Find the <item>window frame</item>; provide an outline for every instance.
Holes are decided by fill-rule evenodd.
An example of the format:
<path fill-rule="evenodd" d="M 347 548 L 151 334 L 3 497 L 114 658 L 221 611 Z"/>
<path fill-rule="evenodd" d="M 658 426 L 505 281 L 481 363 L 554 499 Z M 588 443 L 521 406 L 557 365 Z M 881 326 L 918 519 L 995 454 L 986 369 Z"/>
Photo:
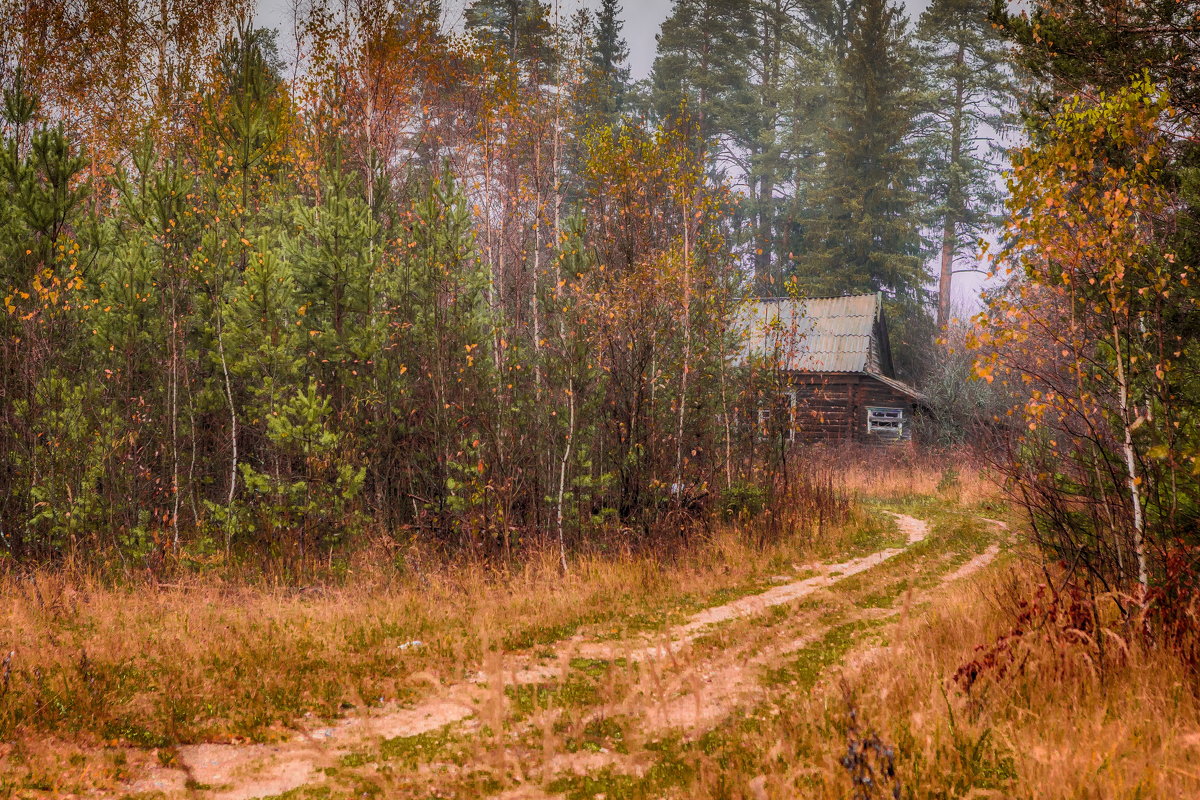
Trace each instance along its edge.
<path fill-rule="evenodd" d="M 882 438 L 907 439 L 909 417 L 907 408 L 891 406 L 867 406 L 867 435 L 872 436 L 878 436 Z"/>
<path fill-rule="evenodd" d="M 798 391 L 792 387 L 773 394 L 775 403 L 764 406 L 759 406 L 756 410 L 756 437 L 763 441 L 772 438 L 776 432 L 783 433 L 784 441 L 791 442 L 796 441 L 797 415 L 797 410 L 799 402 Z M 778 431 L 772 431 L 772 424 L 778 419 L 777 412 L 786 412 L 786 428 Z"/>

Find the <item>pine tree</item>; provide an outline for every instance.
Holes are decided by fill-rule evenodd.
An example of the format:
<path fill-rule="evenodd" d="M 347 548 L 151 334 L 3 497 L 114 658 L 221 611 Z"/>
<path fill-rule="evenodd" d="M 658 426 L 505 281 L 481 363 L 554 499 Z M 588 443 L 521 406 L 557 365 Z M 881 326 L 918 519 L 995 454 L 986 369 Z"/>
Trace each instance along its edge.
<path fill-rule="evenodd" d="M 1000 35 L 987 19 L 990 0 L 935 0 L 919 19 L 918 32 L 929 90 L 925 118 L 927 157 L 925 191 L 941 234 L 937 325 L 944 328 L 949 319 L 953 273 L 963 258 L 972 263 L 976 240 L 996 222 L 1001 192 L 996 178 L 1001 162 L 993 139 L 1012 121 L 1010 110 L 1016 89 Z"/>
<path fill-rule="evenodd" d="M 747 238 L 751 244 L 754 278 L 760 290 L 774 282 L 773 265 L 781 204 L 775 195 L 786 179 L 788 160 L 785 131 L 787 111 L 787 89 L 785 85 L 785 70 L 800 35 L 796 4 L 791 0 L 764 0 L 753 5 L 752 13 L 756 45 L 748 51 L 748 80 L 750 87 L 746 102 L 741 104 L 733 136 L 744 156 L 742 171 L 746 176 L 747 192 L 741 205 L 750 229 Z"/>
<path fill-rule="evenodd" d="M 350 175 L 330 168 L 322 176 L 322 193 L 319 205 L 297 202 L 293 208 L 294 232 L 288 243 L 295 278 L 297 302 L 304 308 L 308 326 L 321 332 L 311 343 L 311 372 L 321 376 L 332 399 L 334 411 L 340 413 L 345 407 L 347 383 L 351 383 L 376 347 L 370 318 L 375 289 L 373 282 L 377 249 L 372 246 L 378 235 L 378 228 L 365 201 L 352 191 Z"/>
<path fill-rule="evenodd" d="M 738 127 L 739 106 L 748 101 L 747 55 L 752 44 L 751 35 L 753 28 L 750 0 L 676 0 L 671 16 L 663 24 L 658 39 L 658 50 L 651 77 L 653 106 L 660 119 L 671 120 L 684 109 L 696 119 L 701 146 L 706 150 L 719 138 Z"/>
<path fill-rule="evenodd" d="M 462 501 L 464 475 L 456 472 L 463 441 L 477 441 L 483 433 L 475 427 L 493 394 L 488 378 L 491 314 L 486 298 L 489 276 L 478 260 L 469 206 L 453 176 L 447 172 L 434 178 L 414 202 L 403 237 L 411 242 L 387 291 L 403 338 L 399 344 L 416 379 L 410 403 L 420 413 L 420 427 L 412 432 L 421 446 L 411 459 L 419 467 L 415 475 L 410 472 L 411 495 L 428 499 L 427 510 L 441 516 L 453 505 L 455 496 Z"/>
<path fill-rule="evenodd" d="M 553 74 L 556 55 L 550 5 L 539 0 L 475 0 L 466 9 L 466 28 L 484 43 L 507 55 L 510 60 L 526 70 L 528 80 L 535 85 L 544 82 Z"/>
<path fill-rule="evenodd" d="M 78 348 L 80 332 L 72 322 L 78 317 L 71 304 L 82 283 L 80 262 L 73 253 L 79 230 L 88 223 L 85 201 L 90 185 L 80 179 L 88 163 L 61 127 L 37 122 L 38 100 L 25 90 L 19 71 L 4 92 L 4 116 L 8 124 L 0 154 L 0 305 L 0 454 L 0 509 L 7 532 L 1 545 L 12 553 L 46 554 L 66 544 L 67 538 L 93 522 L 99 498 L 94 493 L 109 443 L 97 440 L 92 422 L 97 390 L 78 387 L 55 367 L 62 363 L 88 364 Z"/>
<path fill-rule="evenodd" d="M 246 268 L 251 250 L 249 240 L 258 234 L 257 227 L 266 222 L 265 213 L 279 197 L 287 159 L 286 138 L 290 112 L 280 76 L 280 66 L 275 46 L 275 33 L 242 25 L 226 39 L 218 55 L 216 90 L 205 97 L 202 130 L 204 136 L 195 154 L 201 175 L 199 187 L 230 247 L 220 243 L 220 255 L 211 259 L 212 265 L 226 265 L 232 272 L 213 276 L 213 285 L 220 291 L 224 282 L 236 278 L 235 273 Z"/>
<path fill-rule="evenodd" d="M 80 180 L 88 163 L 69 139 L 61 126 L 38 125 L 35 121 L 39 102 L 26 89 L 21 73 L 18 69 L 11 86 L 6 87 L 3 94 L 3 115 L 13 132 L 0 151 L 0 178 L 6 185 L 4 202 L 0 207 L 0 230 L 6 234 L 4 267 L 0 267 L 0 276 L 22 289 L 35 270 L 52 265 L 54 247 L 87 196 L 90 184 Z"/>
<path fill-rule="evenodd" d="M 804 15 L 805 27 L 810 37 L 827 49 L 836 63 L 840 63 L 847 55 L 850 45 L 850 39 L 859 20 L 859 12 L 864 0 L 817 0 L 804 4 Z"/>
<path fill-rule="evenodd" d="M 525 4 L 525 0 L 475 0 L 466 8 L 465 21 L 467 30 L 483 41 L 507 52 L 512 60 L 517 61 L 518 47 L 521 43 L 519 20 Z"/>
<path fill-rule="evenodd" d="M 252 369 L 258 347 L 271 341 L 238 336 L 238 324 L 230 319 L 247 296 L 249 283 L 261 278 L 263 287 L 272 285 L 264 270 L 284 274 L 288 265 L 276 263 L 275 253 L 262 253 L 277 246 L 278 232 L 272 230 L 272 211 L 288 189 L 285 179 L 288 167 L 287 132 L 292 122 L 290 100 L 282 85 L 273 32 L 262 32 L 241 23 L 219 51 L 215 86 L 204 99 L 199 138 L 193 153 L 198 176 L 196 195 L 210 218 L 192 256 L 207 295 L 198 308 L 205 317 L 203 350 L 207 354 L 212 377 L 207 401 L 224 408 L 229 462 L 221 502 L 208 507 L 224 528 L 227 549 L 239 530 L 236 501 L 242 459 L 247 455 L 242 437 L 245 427 L 242 411 L 246 394 L 257 395 L 261 382 Z M 281 349 L 269 359 L 272 365 L 284 364 Z M 214 428 L 207 434 L 216 438 L 220 433 Z M 257 259 L 269 255 L 266 263 Z"/>
<path fill-rule="evenodd" d="M 914 189 L 919 160 L 912 142 L 916 112 L 913 88 L 913 52 L 906 38 L 906 21 L 899 7 L 886 0 L 864 0 L 855 19 L 845 58 L 839 70 L 834 110 L 820 186 L 814 198 L 818 207 L 806 252 L 802 253 L 796 270 L 803 286 L 814 294 L 881 291 L 908 303 L 919 303 L 923 296 L 922 243 L 919 197 Z"/>

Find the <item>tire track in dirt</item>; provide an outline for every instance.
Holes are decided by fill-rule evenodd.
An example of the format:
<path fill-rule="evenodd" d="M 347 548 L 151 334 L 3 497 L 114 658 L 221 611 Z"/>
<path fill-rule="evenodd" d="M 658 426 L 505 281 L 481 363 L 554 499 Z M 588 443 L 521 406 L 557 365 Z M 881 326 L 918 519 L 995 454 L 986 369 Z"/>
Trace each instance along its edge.
<path fill-rule="evenodd" d="M 808 596 L 819 590 L 880 565 L 926 538 L 929 532 L 929 525 L 921 519 L 893 512 L 886 512 L 895 518 L 901 531 L 906 537 L 906 546 L 881 550 L 862 557 L 843 562 L 815 566 L 820 574 L 774 587 L 759 594 L 749 595 L 719 606 L 707 608 L 695 614 L 685 623 L 670 630 L 656 643 L 644 648 L 629 650 L 627 645 L 599 642 L 582 643 L 577 652 L 581 658 L 607 658 L 622 657 L 632 660 L 660 659 L 668 657 L 671 649 L 692 642 L 711 627 L 736 619 L 757 615 L 775 606 L 790 603 Z"/>
<path fill-rule="evenodd" d="M 322 769 L 337 765 L 343 756 L 386 739 L 415 736 L 466 721 L 503 695 L 503 684 L 543 683 L 563 677 L 572 657 L 603 659 L 625 658 L 630 663 L 645 663 L 650 675 L 705 632 L 733 620 L 754 616 L 776 606 L 793 602 L 888 561 L 927 537 L 930 529 L 926 521 L 889 511 L 906 537 L 905 547 L 889 548 L 843 562 L 813 566 L 818 574 L 705 609 L 651 641 L 647 637 L 619 642 L 595 642 L 579 636 L 559 643 L 556 663 L 546 665 L 519 658 L 506 669 L 501 657 L 496 657 L 470 681 L 443 686 L 409 709 L 395 705 L 349 717 L 330 726 L 305 731 L 289 741 L 276 744 L 205 744 L 180 747 L 177 751 L 178 766 L 158 766 L 124 788 L 131 793 L 200 794 L 211 800 L 244 800 L 283 793 L 323 779 Z M 658 690 L 683 693 L 652 715 L 643 715 L 653 729 L 714 724 L 746 700 L 747 683 L 754 667 L 805 647 L 822 632 L 815 632 L 757 653 L 750 662 L 733 657 L 690 687 L 662 683 Z"/>
<path fill-rule="evenodd" d="M 754 651 L 736 648 L 724 649 L 708 660 L 689 662 L 690 669 L 666 684 L 657 676 L 634 687 L 619 705 L 594 712 L 593 718 L 609 714 L 628 714 L 639 717 L 639 735 L 649 739 L 671 733 L 680 733 L 686 739 L 693 739 L 713 729 L 741 709 L 752 708 L 769 698 L 770 690 L 757 680 L 764 669 L 778 665 L 781 660 L 816 643 L 837 625 L 898 617 L 902 610 L 897 608 L 867 608 L 837 622 L 811 628 L 795 638 Z M 951 584 L 979 572 L 999 556 L 1000 545 L 993 544 L 952 571 L 938 577 L 936 586 L 920 591 L 921 597 L 928 598 Z M 604 767 L 629 776 L 642 777 L 651 764 L 616 753 L 606 753 Z M 853 645 L 837 662 L 840 666 L 863 665 L 883 656 L 888 647 L 874 646 L 863 649 Z M 585 762 L 574 763 L 566 752 L 554 755 L 556 775 L 590 772 Z M 1003 534 L 1009 530 L 1006 523 L 979 517 Z M 910 545 L 923 538 L 925 533 L 914 528 L 909 540 Z M 544 797 L 539 787 L 527 786 L 534 794 L 512 797 Z M 499 795 L 496 800 L 508 800 L 510 795 Z"/>
<path fill-rule="evenodd" d="M 677 729 L 689 734 L 708 730 L 741 706 L 752 703 L 761 692 L 757 677 L 762 669 L 813 644 L 827 632 L 830 626 L 824 625 L 811 628 L 798 635 L 749 653 L 733 649 L 723 650 L 703 662 L 693 662 L 694 669 L 675 676 L 669 682 L 654 674 L 635 688 L 618 712 L 627 713 L 639 708 L 644 709 L 642 732 L 655 734 Z M 822 574 L 702 611 L 675 630 L 678 634 L 650 650 L 635 651 L 631 654 L 608 653 L 608 658 L 619 657 L 646 662 L 652 671 L 657 662 L 677 661 L 683 649 L 712 626 L 739 618 L 755 616 L 775 606 L 801 599 L 882 564 L 925 539 L 929 533 L 928 523 L 907 515 L 887 511 L 895 520 L 906 537 L 906 546 L 882 550 L 863 557 L 821 567 Z M 604 651 L 593 646 L 582 650 L 583 656 L 604 657 Z M 859 617 L 894 615 L 894 611 L 863 611 Z"/>

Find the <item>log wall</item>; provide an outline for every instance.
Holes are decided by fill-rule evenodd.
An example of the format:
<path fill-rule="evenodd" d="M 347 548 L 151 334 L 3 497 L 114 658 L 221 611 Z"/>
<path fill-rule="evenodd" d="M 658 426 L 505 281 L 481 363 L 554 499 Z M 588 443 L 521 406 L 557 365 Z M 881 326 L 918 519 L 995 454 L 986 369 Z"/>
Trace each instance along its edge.
<path fill-rule="evenodd" d="M 795 440 L 800 441 L 845 440 L 866 442 L 886 439 L 877 435 L 869 435 L 867 429 L 867 408 L 872 407 L 904 408 L 909 425 L 917 407 L 912 399 L 866 374 L 854 373 L 795 373 L 791 376 L 792 390 L 795 394 Z"/>

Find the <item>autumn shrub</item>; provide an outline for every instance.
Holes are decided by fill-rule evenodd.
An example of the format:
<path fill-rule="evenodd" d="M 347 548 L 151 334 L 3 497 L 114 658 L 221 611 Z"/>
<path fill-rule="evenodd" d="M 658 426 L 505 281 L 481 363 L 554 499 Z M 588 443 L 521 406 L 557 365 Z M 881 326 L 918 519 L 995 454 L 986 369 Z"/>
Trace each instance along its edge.
<path fill-rule="evenodd" d="M 1003 416 L 1011 404 L 1010 392 L 1003 384 L 975 379 L 974 369 L 976 354 L 967 344 L 973 325 L 955 320 L 942 333 L 938 345 L 930 348 L 919 387 L 925 395 L 924 407 L 913 419 L 913 438 L 924 447 L 945 450 L 984 450 L 993 440 L 997 416 Z"/>
<path fill-rule="evenodd" d="M 1196 679 L 1197 691 L 1200 691 L 1200 567 L 1200 548 L 1181 545 L 1170 549 L 1164 559 L 1165 573 L 1161 584 L 1155 588 L 1148 601 L 1147 614 L 1152 624 L 1149 635 L 1161 637 L 1163 645 L 1175 653 L 1191 670 Z"/>
<path fill-rule="evenodd" d="M 1004 607 L 1012 619 L 1012 627 L 989 643 L 977 645 L 973 658 L 960 665 L 953 675 L 953 680 L 964 692 L 981 691 L 980 684 L 1005 686 L 1008 681 L 1020 679 L 1029 669 L 1055 680 L 1073 680 L 1079 667 L 1086 666 L 1094 679 L 1103 668 L 1105 636 L 1123 643 L 1129 632 L 1119 635 L 1111 628 L 1103 627 L 1100 619 L 1097 598 L 1087 596 L 1076 586 L 1068 582 L 1060 589 L 1050 579 L 1031 588 L 1026 581 L 1014 580 L 1002 596 Z"/>
<path fill-rule="evenodd" d="M 756 517 L 764 511 L 767 505 L 767 492 L 761 487 L 754 484 L 738 482 L 722 490 L 720 496 L 720 507 L 723 517 L 727 520 L 743 520 Z"/>
<path fill-rule="evenodd" d="M 1200 436 L 1193 411 L 1197 389 L 1194 353 L 1189 345 L 1196 307 L 1193 266 L 1177 252 L 1180 215 L 1188 213 L 1164 175 L 1177 153 L 1161 122 L 1176 115 L 1170 94 L 1145 73 L 1107 91 L 1066 97 L 1031 132 L 1030 142 L 1013 153 L 1008 222 L 996 267 L 1004 280 L 993 290 L 969 340 L 977 348 L 976 377 L 989 384 L 1001 384 L 1010 403 L 995 415 L 994 458 L 1012 494 L 1025 509 L 1034 537 L 1049 559 L 1070 565 L 1071 579 L 1099 591 L 1130 594 L 1140 605 L 1166 577 L 1168 553 L 1190 540 L 1200 486 L 1193 468 Z"/>

